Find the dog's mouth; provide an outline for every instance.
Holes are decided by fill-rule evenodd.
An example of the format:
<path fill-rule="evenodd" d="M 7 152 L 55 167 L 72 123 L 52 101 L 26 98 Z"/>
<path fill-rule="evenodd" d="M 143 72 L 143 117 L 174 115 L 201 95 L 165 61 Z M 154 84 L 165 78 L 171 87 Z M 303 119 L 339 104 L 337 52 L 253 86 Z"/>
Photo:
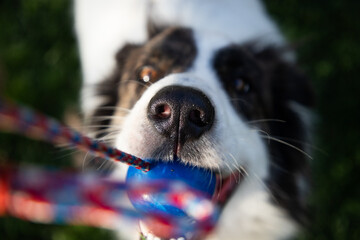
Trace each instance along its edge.
<path fill-rule="evenodd" d="M 181 240 L 187 240 L 204 239 L 204 232 L 190 232 L 184 233 L 180 236 L 171 236 L 172 230 L 172 226 L 158 222 L 148 222 L 140 221 L 139 225 L 141 233 L 140 239 L 153 240 L 163 240 L 167 239 L 174 240 L 172 239 Z M 234 192 L 238 186 L 244 179 L 244 172 L 236 170 L 236 171 L 225 177 L 221 177 L 221 174 L 217 173 L 216 176 L 216 188 L 214 193 L 212 197 L 212 201 L 215 206 L 221 211 L 231 197 Z"/>
<path fill-rule="evenodd" d="M 228 177 L 221 178 L 219 174 L 217 174 L 217 183 L 216 190 L 213 196 L 213 202 L 221 208 L 225 205 L 232 195 L 236 189 L 237 187 L 242 181 L 245 175 L 245 172 L 237 170 L 236 171 L 231 173 Z"/>

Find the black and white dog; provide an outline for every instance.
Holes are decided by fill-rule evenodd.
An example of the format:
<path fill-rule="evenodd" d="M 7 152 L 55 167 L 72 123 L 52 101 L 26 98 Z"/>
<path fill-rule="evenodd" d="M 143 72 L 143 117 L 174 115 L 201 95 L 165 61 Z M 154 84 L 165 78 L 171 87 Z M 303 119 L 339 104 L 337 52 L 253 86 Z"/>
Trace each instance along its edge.
<path fill-rule="evenodd" d="M 308 189 L 308 157 L 306 146 L 310 121 L 308 111 L 313 103 L 313 95 L 309 82 L 295 65 L 294 55 L 289 49 L 277 27 L 257 0 L 76 0 L 75 5 L 76 25 L 84 76 L 84 86 L 82 94 L 83 111 L 88 122 L 99 127 L 94 134 L 105 139 L 110 139 L 117 148 L 140 157 L 170 160 L 177 156 L 185 163 L 214 171 L 230 191 L 220 191 L 218 203 L 223 207 L 219 222 L 214 232 L 206 239 L 287 239 L 294 236 L 306 218 L 305 201 Z M 138 240 L 140 231 L 149 239 L 160 239 L 146 231 L 146 226 L 133 228 L 127 225 L 126 230 L 120 229 L 124 237 Z M 116 166 L 115 175 L 124 176 L 127 169 L 123 166 Z"/>

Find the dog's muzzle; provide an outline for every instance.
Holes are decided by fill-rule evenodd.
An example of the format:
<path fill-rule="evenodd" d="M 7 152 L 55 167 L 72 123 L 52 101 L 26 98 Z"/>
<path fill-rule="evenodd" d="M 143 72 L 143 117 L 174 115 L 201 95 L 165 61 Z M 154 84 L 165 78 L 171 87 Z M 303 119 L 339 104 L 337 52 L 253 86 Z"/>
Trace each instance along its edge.
<path fill-rule="evenodd" d="M 172 148 L 173 159 L 182 159 L 181 154 L 182 150 L 186 150 L 187 145 L 195 144 L 202 137 L 214 127 L 215 113 L 215 109 L 213 104 L 203 91 L 191 87 L 176 85 L 170 85 L 161 89 L 151 98 L 147 107 L 147 120 L 154 129 L 154 133 L 164 139 Z M 212 197 L 213 202 L 222 209 L 238 184 L 242 178 L 241 173 L 237 171 L 224 177 L 216 173 L 216 190 Z M 150 223 L 144 224 L 142 221 L 141 230 L 143 235 L 152 239 L 151 231 L 162 232 L 168 231 L 168 227 L 157 224 L 156 226 Z M 197 237 L 191 234 L 185 239 L 197 239 Z M 196 151 L 189 153 L 196 156 Z M 167 236 L 165 233 L 163 236 Z"/>

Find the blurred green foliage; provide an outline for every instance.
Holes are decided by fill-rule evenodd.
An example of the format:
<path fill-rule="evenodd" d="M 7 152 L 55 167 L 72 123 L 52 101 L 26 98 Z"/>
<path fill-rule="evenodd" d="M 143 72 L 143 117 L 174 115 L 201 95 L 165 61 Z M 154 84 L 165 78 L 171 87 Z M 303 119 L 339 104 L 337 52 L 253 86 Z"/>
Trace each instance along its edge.
<path fill-rule="evenodd" d="M 360 24 L 359 20 L 360 6 L 360 1 L 324 0 L 311 1 L 291 0 L 284 1 L 268 0 L 266 2 L 270 11 L 280 25 L 287 36 L 295 43 L 301 42 L 298 53 L 299 63 L 312 79 L 317 96 L 317 104 L 316 113 L 318 117 L 316 129 L 316 145 L 320 150 L 314 150 L 315 159 L 312 164 L 313 168 L 313 177 L 314 193 L 311 200 L 313 221 L 304 239 L 326 240 L 331 239 L 360 239 L 360 173 L 360 83 L 359 79 L 360 57 Z"/>
<path fill-rule="evenodd" d="M 359 23 L 360 1 L 326 0 L 289 0 L 285 1 L 265 0 L 266 4 L 270 12 L 292 42 L 300 44 L 298 57 L 299 63 L 312 79 L 317 95 L 317 103 L 316 112 L 318 119 L 315 131 L 316 138 L 314 151 L 313 172 L 314 193 L 311 199 L 313 221 L 300 239 L 328 240 L 360 239 L 360 173 L 360 82 L 358 78 L 360 63 L 360 30 Z M 64 111 L 69 108 L 77 109 L 78 95 L 80 83 L 80 69 L 77 50 L 73 32 L 71 0 L 0 0 L 0 92 L 8 98 L 18 101 L 59 119 L 63 117 Z M 12 240 L 19 239 L 52 239 L 56 240 L 87 239 L 111 239 L 111 234 L 107 231 L 93 228 L 35 224 L 7 217 L 0 219 L 0 239 Z M 0 133 L 0 162 L 31 163 L 61 167 L 70 166 L 70 159 L 50 145 L 7 134 Z"/>
<path fill-rule="evenodd" d="M 80 84 L 80 69 L 76 44 L 73 33 L 71 1 L 67 0 L 0 0 L 0 92 L 7 98 L 29 106 L 41 112 L 59 119 L 63 117 L 65 110 L 69 108 L 77 110 L 78 95 Z M 112 235 L 109 231 L 94 228 L 37 224 L 8 217 L 0 219 L 0 240 L 28 239 L 47 240 L 111 239 Z M 47 144 L 8 134 L 0 133 L 0 164 L 9 163 L 34 164 L 52 166 L 63 168 L 71 166 L 70 154 Z"/>

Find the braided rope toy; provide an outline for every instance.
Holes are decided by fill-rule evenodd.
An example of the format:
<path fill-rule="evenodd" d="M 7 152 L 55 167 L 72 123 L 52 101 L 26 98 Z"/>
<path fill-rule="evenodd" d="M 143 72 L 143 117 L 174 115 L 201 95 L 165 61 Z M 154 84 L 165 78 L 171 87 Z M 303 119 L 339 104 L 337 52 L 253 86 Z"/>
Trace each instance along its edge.
<path fill-rule="evenodd" d="M 9 131 L 23 134 L 29 137 L 46 141 L 56 145 L 57 144 L 66 144 L 77 147 L 79 149 L 87 152 L 90 151 L 93 155 L 110 160 L 127 164 L 145 172 L 149 171 L 150 167 L 150 163 L 139 158 L 121 151 L 102 142 L 91 139 L 76 131 L 62 125 L 58 121 L 40 114 L 36 114 L 27 108 L 9 104 L 0 100 L 0 128 L 4 131 Z"/>
<path fill-rule="evenodd" d="M 126 182 L 115 182 L 92 173 L 70 173 L 51 171 L 33 168 L 0 168 L 0 215 L 8 214 L 22 219 L 47 223 L 54 223 L 77 224 L 116 229 L 122 217 L 132 220 L 140 219 L 150 222 L 171 226 L 171 235 L 182 236 L 186 233 L 191 232 L 201 236 L 212 230 L 216 223 L 218 216 L 218 209 L 211 201 L 209 188 L 215 188 L 215 179 L 209 181 L 210 185 L 204 187 L 202 182 L 198 183 L 199 187 L 193 187 L 193 179 L 189 179 L 173 164 L 153 165 L 149 162 L 136 157 L 109 146 L 102 142 L 94 140 L 62 125 L 55 120 L 34 112 L 26 108 L 6 103 L 0 100 L 0 130 L 14 132 L 55 144 L 70 145 L 99 157 L 133 166 L 135 168 L 129 168 L 128 178 Z M 128 194 L 137 211 L 118 205 L 119 196 Z M 151 178 L 160 172 L 164 173 L 165 168 L 165 179 Z M 185 173 L 192 176 L 196 170 L 188 167 Z M 164 210 L 164 205 L 169 206 L 175 214 L 168 214 L 168 208 Z M 158 203 L 150 202 L 145 199 L 150 195 Z M 174 168 L 179 179 L 172 179 Z M 136 179 L 141 182 L 132 181 L 132 176 Z M 152 166 L 155 170 L 152 176 Z"/>
<path fill-rule="evenodd" d="M 21 219 L 44 223 L 54 223 L 78 225 L 86 225 L 111 229 L 116 229 L 122 217 L 131 221 L 141 219 L 147 221 L 159 222 L 174 226 L 174 234 L 180 234 L 184 232 L 200 232 L 205 233 L 211 230 L 216 221 L 215 209 L 210 200 L 200 193 L 195 191 L 179 181 L 175 182 L 153 181 L 142 185 L 121 182 L 103 178 L 95 173 L 81 173 L 44 169 L 34 167 L 12 168 L 0 168 L 0 215 L 8 214 Z M 138 194 L 145 191 L 149 194 L 158 195 L 173 206 L 190 213 L 195 212 L 202 214 L 193 215 L 196 223 L 190 224 L 182 218 L 178 218 L 174 216 L 161 214 L 145 214 L 123 206 L 118 200 L 125 194 Z"/>

